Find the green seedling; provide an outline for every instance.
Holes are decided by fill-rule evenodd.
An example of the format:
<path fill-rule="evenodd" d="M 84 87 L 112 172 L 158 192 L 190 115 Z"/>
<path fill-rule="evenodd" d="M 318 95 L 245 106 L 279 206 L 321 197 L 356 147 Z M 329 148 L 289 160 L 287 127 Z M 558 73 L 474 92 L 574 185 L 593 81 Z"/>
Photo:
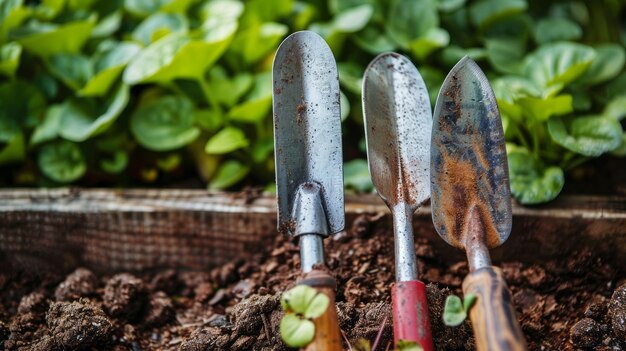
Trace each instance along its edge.
<path fill-rule="evenodd" d="M 285 311 L 285 315 L 280 322 L 280 333 L 281 337 L 286 344 L 291 347 L 303 347 L 309 344 L 313 339 L 315 335 L 315 326 L 312 320 L 322 315 L 327 309 L 330 303 L 329 299 L 326 295 L 318 293 L 314 288 L 304 285 L 299 285 L 284 293 L 281 299 L 281 305 Z"/>
<path fill-rule="evenodd" d="M 396 351 L 423 351 L 423 349 L 418 343 L 411 341 L 399 340 Z"/>
<path fill-rule="evenodd" d="M 472 294 L 467 294 L 462 302 L 460 297 L 453 295 L 448 296 L 445 303 L 443 315 L 443 321 L 445 325 L 453 327 L 458 326 L 466 319 L 469 312 L 476 300 L 476 295 Z"/>

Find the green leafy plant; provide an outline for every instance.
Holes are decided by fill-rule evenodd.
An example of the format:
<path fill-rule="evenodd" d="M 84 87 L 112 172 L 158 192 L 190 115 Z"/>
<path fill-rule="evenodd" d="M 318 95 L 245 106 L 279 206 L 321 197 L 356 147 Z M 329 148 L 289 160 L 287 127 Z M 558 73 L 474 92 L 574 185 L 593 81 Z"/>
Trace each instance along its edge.
<path fill-rule="evenodd" d="M 588 160 L 608 154 L 623 157 L 626 153 L 626 135 L 622 129 L 626 112 L 625 32 L 619 17 L 625 6 L 624 0 L 546 2 L 535 0 L 275 0 L 270 7 L 264 0 L 111 0 L 107 1 L 73 0 L 36 1 L 10 0 L 0 2 L 0 186 L 52 186 L 63 184 L 110 186 L 131 186 L 151 184 L 177 184 L 198 178 L 212 190 L 252 184 L 274 188 L 271 67 L 276 46 L 291 32 L 307 29 L 320 33 L 330 45 L 338 63 L 346 161 L 345 187 L 357 191 L 372 191 L 366 164 L 360 97 L 363 71 L 372 58 L 385 51 L 397 51 L 412 58 L 425 80 L 433 104 L 446 73 L 465 54 L 475 59 L 491 80 L 502 115 L 508 151 L 512 194 L 524 205 L 549 201 L 559 195 L 570 172 Z M 81 172 L 50 172 L 51 167 L 60 169 L 68 163 L 61 157 L 40 157 L 68 141 L 81 152 Z"/>
<path fill-rule="evenodd" d="M 463 323 L 463 322 L 467 317 L 469 311 L 475 302 L 477 297 L 473 294 L 467 294 L 462 302 L 458 296 L 454 295 L 449 295 L 446 299 L 444 307 L 443 317 L 443 321 L 445 325 L 450 326 L 457 326 Z"/>
<path fill-rule="evenodd" d="M 295 347 L 303 347 L 310 343 L 314 338 L 315 334 L 315 326 L 312 320 L 324 314 L 328 307 L 330 302 L 328 297 L 322 293 L 318 293 L 314 288 L 304 285 L 299 285 L 284 293 L 281 298 L 281 305 L 286 313 L 281 320 L 279 329 L 281 337 L 288 346 Z"/>

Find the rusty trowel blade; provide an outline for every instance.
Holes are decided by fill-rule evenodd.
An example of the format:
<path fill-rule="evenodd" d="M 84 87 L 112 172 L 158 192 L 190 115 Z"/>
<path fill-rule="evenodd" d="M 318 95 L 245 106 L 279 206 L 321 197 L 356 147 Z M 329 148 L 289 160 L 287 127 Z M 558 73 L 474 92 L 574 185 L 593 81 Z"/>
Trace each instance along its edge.
<path fill-rule="evenodd" d="M 452 69 L 446 78 L 439 93 L 434 111 L 431 150 L 431 201 L 433 221 L 438 234 L 450 244 L 464 249 L 470 217 L 474 211 L 479 217 L 483 225 L 486 242 L 489 247 L 495 247 L 506 241 L 510 233 L 512 219 L 507 160 L 502 124 L 496 100 L 487 78 L 477 64 L 468 57 L 464 57 Z"/>
<path fill-rule="evenodd" d="M 332 52 L 324 40 L 318 35 L 308 30 L 292 34 L 283 41 L 276 54 L 273 65 L 273 105 L 277 194 L 278 198 L 278 229 L 285 234 L 295 234 L 296 220 L 294 210 L 296 194 L 301 185 L 318 184 L 321 189 L 321 203 L 327 222 L 328 234 L 336 233 L 344 229 L 344 206 L 340 106 L 340 94 L 337 68 Z"/>
<path fill-rule="evenodd" d="M 370 174 L 378 193 L 391 208 L 402 201 L 415 208 L 427 200 L 430 195 L 429 177 L 430 173 L 430 144 L 432 124 L 431 106 L 425 83 L 415 66 L 404 56 L 394 53 L 383 53 L 372 61 L 366 71 L 363 83 L 363 105 L 368 158 Z"/>

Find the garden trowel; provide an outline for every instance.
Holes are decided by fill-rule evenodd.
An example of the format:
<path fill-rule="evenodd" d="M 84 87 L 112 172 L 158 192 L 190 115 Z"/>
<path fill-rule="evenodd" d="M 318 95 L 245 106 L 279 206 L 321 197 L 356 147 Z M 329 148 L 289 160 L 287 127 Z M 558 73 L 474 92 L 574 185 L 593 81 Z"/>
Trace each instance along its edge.
<path fill-rule="evenodd" d="M 316 330 L 313 342 L 305 350 L 341 350 L 341 341 L 335 306 L 335 281 L 324 269 L 323 238 L 344 229 L 344 206 L 339 84 L 336 64 L 330 48 L 320 36 L 312 32 L 303 31 L 292 34 L 283 41 L 278 50 L 273 63 L 273 102 L 276 176 L 278 203 L 278 228 L 282 233 L 299 239 L 301 263 L 305 278 L 299 283 L 312 286 L 329 297 L 331 303 L 325 314 L 315 319 Z"/>
<path fill-rule="evenodd" d="M 466 251 L 470 272 L 463 283 L 464 295 L 472 294 L 478 297 L 470 312 L 477 350 L 526 350 L 524 338 L 515 316 L 510 293 L 500 269 L 492 267 L 488 249 L 501 245 L 510 235 L 512 219 L 507 160 L 502 125 L 495 97 L 487 79 L 476 63 L 468 57 L 463 57 L 452 69 L 446 78 L 439 93 L 434 111 L 431 150 L 431 203 L 434 226 L 441 237 L 450 244 Z"/>
<path fill-rule="evenodd" d="M 430 174 L 430 132 L 432 128 L 432 117 L 429 96 L 424 82 L 415 66 L 405 57 L 395 53 L 386 53 L 378 56 L 370 64 L 365 73 L 363 84 L 363 106 L 369 168 L 372 181 L 378 193 L 392 212 L 394 233 L 396 283 L 392 286 L 392 306 L 394 337 L 396 345 L 400 340 L 418 342 L 425 351 L 433 351 L 425 284 L 417 279 L 417 273 L 412 221 L 415 210 L 430 198 L 429 178 Z"/>

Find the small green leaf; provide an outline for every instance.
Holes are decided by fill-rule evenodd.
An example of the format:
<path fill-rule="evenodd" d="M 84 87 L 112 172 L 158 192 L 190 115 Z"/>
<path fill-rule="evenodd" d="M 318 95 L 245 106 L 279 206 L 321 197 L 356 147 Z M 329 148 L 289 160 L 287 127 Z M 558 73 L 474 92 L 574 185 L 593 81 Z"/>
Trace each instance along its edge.
<path fill-rule="evenodd" d="M 176 149 L 186 145 L 192 142 L 199 136 L 200 132 L 198 128 L 193 126 L 193 106 L 190 100 L 186 98 L 178 96 L 165 96 L 147 103 L 141 106 L 131 115 L 130 122 L 130 127 L 134 136 L 141 145 L 148 149 L 155 151 L 167 151 Z"/>
<path fill-rule="evenodd" d="M 611 80 L 621 73 L 624 67 L 626 60 L 626 52 L 623 46 L 616 44 L 604 44 L 595 48 L 596 56 L 591 65 L 579 81 L 582 84 L 593 85 Z"/>
<path fill-rule="evenodd" d="M 77 142 L 84 141 L 105 131 L 112 125 L 122 112 L 128 103 L 129 97 L 129 87 L 123 84 L 119 84 L 115 91 L 110 94 L 107 98 L 98 100 L 85 98 L 76 98 L 67 100 L 64 104 L 61 121 L 61 126 L 59 133 L 63 138 Z"/>
<path fill-rule="evenodd" d="M 512 195 L 523 205 L 529 205 L 543 203 L 553 200 L 562 190 L 564 183 L 564 174 L 561 168 L 554 166 L 547 167 L 539 160 L 534 157 L 526 150 L 522 148 L 517 148 L 508 152 L 508 160 L 510 179 L 510 186 Z"/>
<path fill-rule="evenodd" d="M 272 84 L 272 77 L 270 71 L 258 73 L 254 78 L 255 83 L 252 90 L 246 97 L 244 102 L 235 106 L 229 111 L 228 115 L 231 120 L 248 123 L 258 123 L 268 116 L 271 108 L 272 100 L 271 90 Z"/>
<path fill-rule="evenodd" d="M 19 65 L 19 61 L 21 56 L 22 51 L 22 47 L 19 43 L 15 42 L 10 42 L 0 46 L 0 74 L 4 74 L 4 75 L 9 77 L 13 77 Z"/>
<path fill-rule="evenodd" d="M 573 101 L 572 96 L 563 94 L 556 96 L 543 98 L 525 97 L 518 99 L 517 102 L 528 115 L 539 121 L 547 121 L 550 117 L 564 115 L 573 112 Z"/>
<path fill-rule="evenodd" d="M 6 141 L 8 142 L 0 147 L 0 165 L 4 165 L 10 163 L 24 160 L 26 153 L 24 138 L 23 133 L 20 132 L 13 134 L 13 136 Z"/>
<path fill-rule="evenodd" d="M 347 188 L 351 188 L 361 192 L 367 192 L 373 190 L 373 185 L 369 173 L 367 161 L 362 159 L 355 159 L 344 164 L 344 186 Z"/>
<path fill-rule="evenodd" d="M 233 42 L 230 49 L 240 55 L 246 64 L 251 64 L 256 62 L 274 50 L 277 45 L 284 37 L 288 32 L 288 27 L 282 24 L 268 22 L 270 23 L 257 24 L 249 27 L 244 30 L 239 32 Z"/>
<path fill-rule="evenodd" d="M 311 300 L 303 314 L 304 318 L 311 319 L 317 318 L 325 313 L 329 306 L 330 300 L 326 295 L 320 293 L 316 293 L 318 294 Z"/>
<path fill-rule="evenodd" d="M 111 159 L 102 159 L 100 162 L 100 166 L 102 170 L 108 173 L 114 174 L 118 174 L 122 172 L 126 167 L 128 163 L 128 154 L 124 151 L 116 151 Z"/>
<path fill-rule="evenodd" d="M 156 164 L 159 169 L 166 172 L 170 172 L 179 167 L 182 161 L 182 160 L 181 156 L 177 153 L 171 153 L 173 154 L 165 155 L 157 159 Z"/>
<path fill-rule="evenodd" d="M 223 125 L 224 121 L 224 117 L 220 111 L 216 109 L 204 109 L 200 110 L 194 110 L 193 117 L 194 123 L 198 125 L 204 129 L 208 131 L 213 132 L 217 131 Z"/>
<path fill-rule="evenodd" d="M 69 183 L 79 179 L 85 174 L 87 168 L 84 157 L 78 145 L 68 141 L 59 141 L 54 143 L 43 146 L 39 152 L 38 159 L 38 165 L 44 175 L 53 180 L 60 183 Z"/>
<path fill-rule="evenodd" d="M 51 105 L 47 110 L 44 117 L 43 122 L 37 126 L 32 135 L 30 141 L 30 145 L 35 145 L 39 144 L 43 142 L 50 141 L 56 139 L 59 134 L 59 130 L 61 125 L 61 121 L 63 113 L 63 105 Z"/>
<path fill-rule="evenodd" d="M 409 48 L 414 40 L 423 36 L 429 31 L 439 26 L 439 16 L 437 10 L 437 2 L 433 0 L 393 0 L 390 5 L 386 25 L 387 35 L 404 48 Z"/>
<path fill-rule="evenodd" d="M 91 33 L 91 38 L 104 38 L 113 36 L 114 33 L 119 30 L 122 20 L 123 15 L 121 10 L 111 12 L 99 21 L 93 29 Z"/>
<path fill-rule="evenodd" d="M 307 310 L 314 299 L 318 293 L 315 289 L 309 286 L 305 285 L 298 285 L 293 288 L 285 292 L 281 297 L 281 303 L 286 312 L 292 312 L 303 315 Z"/>
<path fill-rule="evenodd" d="M 224 189 L 229 187 L 237 183 L 245 178 L 250 171 L 250 167 L 237 160 L 226 160 L 228 161 L 222 162 L 215 175 L 211 180 L 209 186 L 210 189 Z"/>
<path fill-rule="evenodd" d="M 242 130 L 234 127 L 226 127 L 209 139 L 205 147 L 205 152 L 209 154 L 224 154 L 249 146 L 249 142 Z"/>
<path fill-rule="evenodd" d="M 248 73 L 242 73 L 238 74 L 233 77 L 229 77 L 223 67 L 219 66 L 214 66 L 209 73 L 209 88 L 214 99 L 223 104 L 229 107 L 233 106 L 252 86 L 254 82 L 252 75 Z"/>
<path fill-rule="evenodd" d="M 333 28 L 338 31 L 345 33 L 353 33 L 359 31 L 365 27 L 370 20 L 373 14 L 373 6 L 368 4 L 364 4 L 344 11 L 338 14 L 333 20 Z"/>
<path fill-rule="evenodd" d="M 450 36 L 446 30 L 439 28 L 431 28 L 425 33 L 420 37 L 411 41 L 409 45 L 411 51 L 414 56 L 420 60 L 426 59 L 431 53 L 437 49 L 447 46 L 450 40 Z"/>
<path fill-rule="evenodd" d="M 467 316 L 466 312 L 463 307 L 463 303 L 459 297 L 454 295 L 449 295 L 446 299 L 444 307 L 443 317 L 443 321 L 446 326 L 457 326 L 461 324 L 465 320 Z"/>
<path fill-rule="evenodd" d="M 313 340 L 315 333 L 315 325 L 311 321 L 304 319 L 292 314 L 287 314 L 281 319 L 280 326 L 280 334 L 283 341 L 290 347 L 299 348 L 306 346 Z"/>
<path fill-rule="evenodd" d="M 610 82 L 606 83 L 606 97 L 609 99 L 615 98 L 616 96 L 623 95 L 626 90 L 626 71 L 619 75 L 614 79 Z"/>
<path fill-rule="evenodd" d="M 264 139 L 259 139 L 253 144 L 252 149 L 252 157 L 254 162 L 259 164 L 267 162 L 271 162 L 273 166 L 273 160 L 270 155 L 273 151 L 274 144 L 273 143 L 273 138 L 262 138 Z"/>
<path fill-rule="evenodd" d="M 540 87 L 545 89 L 556 85 L 559 90 L 579 77 L 589 68 L 596 56 L 595 51 L 590 47 L 580 44 L 563 42 L 555 44 L 546 44 L 527 57 L 525 61 L 525 70 L 526 76 L 532 80 Z"/>
<path fill-rule="evenodd" d="M 614 118 L 620 122 L 626 115 L 626 95 L 619 95 L 612 99 L 605 107 L 603 114 L 610 117 Z"/>
<path fill-rule="evenodd" d="M 485 40 L 485 46 L 487 53 L 487 57 L 492 66 L 498 71 L 502 73 L 521 75 L 524 71 L 524 58 L 526 53 L 525 42 L 518 40 L 512 40 L 512 38 L 489 38 Z"/>
<path fill-rule="evenodd" d="M 228 115 L 231 120 L 248 123 L 256 123 L 262 121 L 268 114 L 271 108 L 272 101 L 271 96 L 262 98 L 249 100 L 235 106 L 230 110 Z"/>
<path fill-rule="evenodd" d="M 185 33 L 187 32 L 188 24 L 186 18 L 180 14 L 170 14 L 157 12 L 147 18 L 136 27 L 132 33 L 132 37 L 146 46 L 164 36 L 167 34 L 176 32 Z"/>
<path fill-rule="evenodd" d="M 206 25 L 213 25 L 217 23 L 231 23 L 237 21 L 243 12 L 244 10 L 244 6 L 242 2 L 237 0 L 220 0 L 216 1 L 209 1 L 202 4 L 199 10 L 199 15 L 205 26 Z"/>
<path fill-rule="evenodd" d="M 58 54 L 50 57 L 47 61 L 49 70 L 54 76 L 62 81 L 65 85 L 73 90 L 79 90 L 89 79 L 93 74 L 93 68 L 91 60 L 87 57 L 77 54 Z"/>
<path fill-rule="evenodd" d="M 498 100 L 502 100 L 513 103 L 520 99 L 527 97 L 538 97 L 541 93 L 534 83 L 526 78 L 514 76 L 504 76 L 493 80 L 492 86 L 495 94 Z"/>
<path fill-rule="evenodd" d="M 417 343 L 413 341 L 399 340 L 397 344 L 397 347 L 396 351 L 423 351 L 423 348 Z"/>
<path fill-rule="evenodd" d="M 14 31 L 14 35 L 17 41 L 23 46 L 25 50 L 42 57 L 47 57 L 55 54 L 66 53 L 78 53 L 84 44 L 89 39 L 92 30 L 96 22 L 96 17 L 92 16 L 87 19 L 68 23 L 60 25 L 45 24 L 36 22 L 32 22 L 29 26 L 20 28 L 20 31 Z"/>
<path fill-rule="evenodd" d="M 463 308 L 467 315 L 468 313 L 469 315 L 469 311 L 476 301 L 477 300 L 477 296 L 474 294 L 469 293 L 464 296 L 463 307 Z"/>
<path fill-rule="evenodd" d="M 376 27 L 370 26 L 366 26 L 363 30 L 355 34 L 352 38 L 359 47 L 364 50 L 373 55 L 377 55 L 384 52 L 395 51 L 398 45 L 382 31 Z"/>
<path fill-rule="evenodd" d="M 3 41 L 9 31 L 21 25 L 23 21 L 31 15 L 31 11 L 29 7 L 23 5 L 24 0 L 7 0 L 3 1 L 0 1 L 0 41 Z"/>
<path fill-rule="evenodd" d="M 489 27 L 495 23 L 511 17 L 525 11 L 528 7 L 526 0 L 479 0 L 471 4 L 469 8 L 470 17 L 472 22 L 479 27 L 484 28 Z"/>
<path fill-rule="evenodd" d="M 539 45 L 551 42 L 573 40 L 579 40 L 582 36 L 582 29 L 577 23 L 566 18 L 556 17 L 558 18 L 549 18 L 538 21 L 534 27 L 534 32 L 535 40 Z"/>
<path fill-rule="evenodd" d="M 371 343 L 369 340 L 362 338 L 360 338 L 356 340 L 352 346 L 355 351 L 371 351 Z"/>
<path fill-rule="evenodd" d="M 548 131 L 553 140 L 567 149 L 586 156 L 596 157 L 608 152 L 616 149 L 621 145 L 622 139 L 622 129 L 620 124 L 616 119 L 600 115 L 601 116 L 588 116 L 569 118 L 553 118 L 548 121 Z"/>
<path fill-rule="evenodd" d="M 81 96 L 102 96 L 106 94 L 115 83 L 122 72 L 127 63 L 139 53 L 141 49 L 137 44 L 126 42 L 121 42 L 99 52 L 93 58 L 93 65 L 95 74 L 87 82 L 77 93 Z"/>
<path fill-rule="evenodd" d="M 203 29 L 200 34 L 190 36 L 183 33 L 172 33 L 152 44 L 140 52 L 129 64 L 124 73 L 123 80 L 128 84 L 136 84 L 150 82 L 166 83 L 177 78 L 201 79 L 204 73 L 222 54 L 228 46 L 237 28 L 237 23 L 227 23 L 211 28 Z"/>

